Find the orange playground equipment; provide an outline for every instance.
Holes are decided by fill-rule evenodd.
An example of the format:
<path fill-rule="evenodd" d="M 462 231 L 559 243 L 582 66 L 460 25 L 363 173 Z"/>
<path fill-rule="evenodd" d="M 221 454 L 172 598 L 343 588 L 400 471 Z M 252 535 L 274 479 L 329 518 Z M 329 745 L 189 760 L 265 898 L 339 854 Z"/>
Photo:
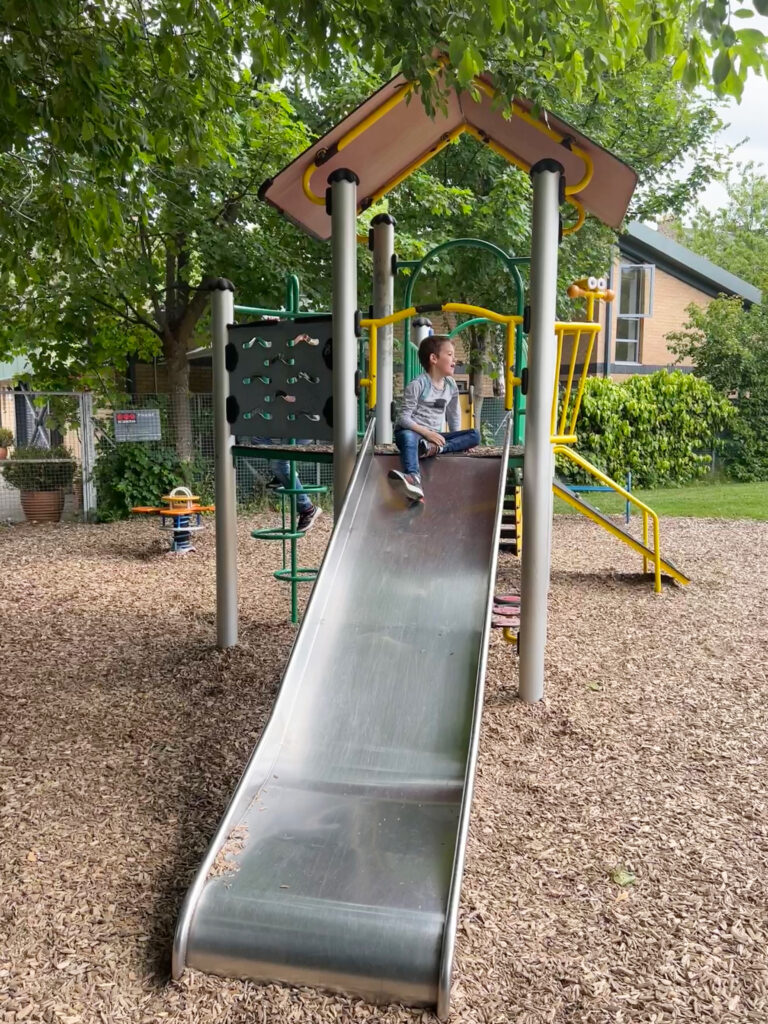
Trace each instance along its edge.
<path fill-rule="evenodd" d="M 202 514 L 215 511 L 215 506 L 199 504 L 199 496 L 193 495 L 190 489 L 185 487 L 175 487 L 169 495 L 165 495 L 160 499 L 165 505 L 160 507 L 138 506 L 131 509 L 134 514 L 158 515 L 161 519 L 161 529 L 170 531 L 170 544 L 169 553 L 184 554 L 195 550 L 192 541 L 193 533 L 203 529 Z"/>

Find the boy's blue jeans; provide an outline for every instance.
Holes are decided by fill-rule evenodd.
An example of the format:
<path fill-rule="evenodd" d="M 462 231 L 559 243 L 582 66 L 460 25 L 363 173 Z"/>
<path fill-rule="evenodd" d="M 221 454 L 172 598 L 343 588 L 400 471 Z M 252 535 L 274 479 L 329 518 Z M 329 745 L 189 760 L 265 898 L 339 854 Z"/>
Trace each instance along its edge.
<path fill-rule="evenodd" d="M 283 487 L 288 488 L 292 487 L 289 460 L 270 460 L 270 467 L 275 477 L 279 480 Z M 296 494 L 297 504 L 297 511 L 300 515 L 312 509 L 313 505 L 307 494 L 303 490 Z M 253 438 L 252 442 L 258 444 L 275 444 L 274 438 Z M 297 440 L 297 444 L 312 444 L 311 440 Z M 296 486 L 300 489 L 302 485 L 297 472 L 296 477 Z"/>
<path fill-rule="evenodd" d="M 403 471 L 408 474 L 419 474 L 418 446 L 423 437 L 414 431 L 407 429 L 397 429 L 394 436 L 395 442 L 399 450 Z M 465 451 L 480 444 L 480 435 L 477 430 L 471 429 L 452 432 L 441 432 L 447 441 L 442 449 L 441 454 Z"/>

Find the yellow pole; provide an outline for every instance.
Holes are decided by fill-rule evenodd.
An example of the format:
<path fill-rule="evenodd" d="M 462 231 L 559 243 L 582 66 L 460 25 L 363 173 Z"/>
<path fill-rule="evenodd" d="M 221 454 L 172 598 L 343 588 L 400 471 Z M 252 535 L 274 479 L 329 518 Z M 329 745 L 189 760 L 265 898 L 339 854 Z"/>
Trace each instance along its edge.
<path fill-rule="evenodd" d="M 568 407 L 573 381 L 581 336 L 581 329 L 578 329 L 575 335 L 573 343 L 568 376 L 564 395 L 562 403 L 561 414 L 558 432 L 562 435 L 565 431 L 566 422 Z M 573 421 L 570 428 L 570 432 L 573 433 L 574 429 Z"/>
<path fill-rule="evenodd" d="M 556 435 L 557 406 L 559 393 L 560 361 L 562 357 L 563 337 L 566 324 L 555 324 L 558 342 L 557 343 L 556 367 L 551 416 L 551 434 Z"/>
<path fill-rule="evenodd" d="M 505 350 L 505 411 L 510 411 L 513 407 L 514 368 L 515 354 L 515 324 L 511 322 L 507 324 Z"/>
<path fill-rule="evenodd" d="M 643 515 L 643 543 L 646 548 L 648 547 L 648 515 L 644 510 Z M 645 556 L 643 559 L 643 569 L 644 573 L 648 571 L 648 560 Z"/>

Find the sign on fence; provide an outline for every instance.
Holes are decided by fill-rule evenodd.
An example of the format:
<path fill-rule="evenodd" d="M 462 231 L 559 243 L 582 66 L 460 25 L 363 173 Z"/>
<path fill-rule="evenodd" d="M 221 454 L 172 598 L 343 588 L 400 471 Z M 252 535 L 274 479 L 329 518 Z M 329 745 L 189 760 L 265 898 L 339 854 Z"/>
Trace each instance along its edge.
<path fill-rule="evenodd" d="M 121 442 L 154 441 L 161 440 L 160 410 L 156 409 L 136 409 L 134 410 L 117 410 L 114 414 L 115 442 Z"/>

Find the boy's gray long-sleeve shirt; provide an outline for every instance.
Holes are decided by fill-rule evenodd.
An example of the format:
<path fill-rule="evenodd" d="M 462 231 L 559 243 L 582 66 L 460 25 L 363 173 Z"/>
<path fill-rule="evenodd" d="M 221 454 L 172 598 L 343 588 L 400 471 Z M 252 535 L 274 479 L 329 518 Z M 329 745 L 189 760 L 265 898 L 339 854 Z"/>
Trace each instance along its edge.
<path fill-rule="evenodd" d="M 443 431 L 445 420 L 449 432 L 458 431 L 461 427 L 461 414 L 458 391 L 454 382 L 449 378 L 444 378 L 444 385 L 442 389 L 437 388 L 429 375 L 422 373 L 405 387 L 401 411 L 396 423 L 396 429 L 413 429 L 414 424 L 439 433 Z"/>

